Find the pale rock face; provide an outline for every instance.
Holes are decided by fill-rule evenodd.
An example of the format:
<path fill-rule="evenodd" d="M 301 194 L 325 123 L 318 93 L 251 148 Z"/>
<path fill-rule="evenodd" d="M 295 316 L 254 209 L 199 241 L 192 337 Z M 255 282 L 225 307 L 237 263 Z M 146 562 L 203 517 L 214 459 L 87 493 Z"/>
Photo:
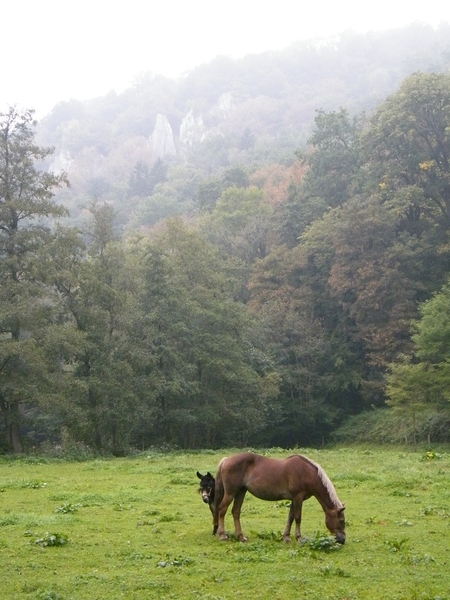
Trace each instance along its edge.
<path fill-rule="evenodd" d="M 70 151 L 61 150 L 57 156 L 54 159 L 49 168 L 49 172 L 53 173 L 55 175 L 61 175 L 63 172 L 68 173 L 73 162 Z"/>
<path fill-rule="evenodd" d="M 205 129 L 202 115 L 196 118 L 192 108 L 183 119 L 180 126 L 180 141 L 187 146 L 192 147 L 204 139 Z"/>
<path fill-rule="evenodd" d="M 165 115 L 158 114 L 156 120 L 155 127 L 151 137 L 151 141 L 154 154 L 156 158 L 163 158 L 167 156 L 176 154 L 173 132 L 171 127 Z"/>
<path fill-rule="evenodd" d="M 191 108 L 183 119 L 180 126 L 179 138 L 184 148 L 192 148 L 196 146 L 207 139 L 215 137 L 223 137 L 224 133 L 221 129 L 221 123 L 225 122 L 232 112 L 236 107 L 235 101 L 231 92 L 226 92 L 221 95 L 215 105 L 209 112 L 207 117 L 213 117 L 218 121 L 214 127 L 208 129 L 204 123 L 203 115 L 196 116 Z"/>
<path fill-rule="evenodd" d="M 226 118 L 232 111 L 235 107 L 235 102 L 234 104 L 233 96 L 231 92 L 226 92 L 221 95 L 218 100 L 215 110 L 216 113 L 223 118 Z"/>

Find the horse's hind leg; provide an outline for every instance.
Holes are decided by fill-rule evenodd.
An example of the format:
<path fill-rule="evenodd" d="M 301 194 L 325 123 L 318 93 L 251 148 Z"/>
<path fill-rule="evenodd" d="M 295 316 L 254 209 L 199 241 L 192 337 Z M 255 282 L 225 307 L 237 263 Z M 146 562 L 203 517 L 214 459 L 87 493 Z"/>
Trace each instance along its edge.
<path fill-rule="evenodd" d="M 224 522 L 225 516 L 229 506 L 233 500 L 233 495 L 225 493 L 220 504 L 217 509 L 218 518 L 217 523 L 217 530 L 216 532 L 220 540 L 226 540 L 227 536 L 225 532 Z"/>
<path fill-rule="evenodd" d="M 234 501 L 232 511 L 233 516 L 234 520 L 235 534 L 237 539 L 245 543 L 247 540 L 243 534 L 240 522 L 240 515 L 241 509 L 245 496 L 247 489 L 243 488 L 236 493 Z"/>

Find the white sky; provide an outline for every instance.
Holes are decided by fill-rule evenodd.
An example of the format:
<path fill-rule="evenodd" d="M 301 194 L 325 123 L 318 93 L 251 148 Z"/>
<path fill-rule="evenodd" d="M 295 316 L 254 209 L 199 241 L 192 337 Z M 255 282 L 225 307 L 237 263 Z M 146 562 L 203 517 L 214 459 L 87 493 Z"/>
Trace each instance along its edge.
<path fill-rule="evenodd" d="M 36 108 L 38 118 L 50 111 L 57 102 L 74 98 L 83 100 L 105 94 L 114 89 L 119 92 L 131 85 L 135 77 L 143 71 L 151 71 L 174 77 L 212 59 L 219 54 L 237 57 L 252 53 L 285 48 L 297 40 L 329 37 L 349 30 L 357 32 L 377 31 L 405 26 L 418 21 L 436 26 L 443 22 L 450 22 L 450 2 L 446 0 L 381 0 L 369 2 L 354 0 L 275 0 L 230 0 L 220 3 L 216 0 L 73 0 L 5 0 L 0 11 L 1 26 L 0 41 L 0 111 L 8 105 L 18 104 L 21 108 Z"/>

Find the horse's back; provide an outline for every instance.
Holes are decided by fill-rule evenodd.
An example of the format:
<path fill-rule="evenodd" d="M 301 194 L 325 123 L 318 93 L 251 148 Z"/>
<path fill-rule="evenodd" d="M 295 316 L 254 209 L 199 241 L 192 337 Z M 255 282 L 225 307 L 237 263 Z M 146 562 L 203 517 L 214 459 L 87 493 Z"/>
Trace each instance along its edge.
<path fill-rule="evenodd" d="M 299 490 L 302 486 L 301 482 L 303 470 L 300 466 L 305 466 L 303 456 L 291 457 L 284 459 L 276 459 L 255 454 L 247 452 L 234 455 L 220 462 L 218 476 L 228 493 L 235 494 L 240 488 L 245 488 L 252 494 L 261 499 L 270 500 L 291 499 Z"/>
<path fill-rule="evenodd" d="M 273 458 L 255 454 L 250 452 L 243 452 L 222 459 L 218 466 L 218 471 L 223 475 L 240 472 L 247 473 L 255 469 L 262 470 L 272 473 L 282 473 L 286 471 L 290 471 L 301 468 L 306 469 L 310 468 L 314 463 L 305 457 L 298 455 L 292 455 L 283 459 Z"/>
<path fill-rule="evenodd" d="M 239 453 L 222 459 L 218 466 L 217 474 L 223 478 L 233 474 L 244 473 L 253 467 L 256 462 L 263 457 L 249 452 Z"/>

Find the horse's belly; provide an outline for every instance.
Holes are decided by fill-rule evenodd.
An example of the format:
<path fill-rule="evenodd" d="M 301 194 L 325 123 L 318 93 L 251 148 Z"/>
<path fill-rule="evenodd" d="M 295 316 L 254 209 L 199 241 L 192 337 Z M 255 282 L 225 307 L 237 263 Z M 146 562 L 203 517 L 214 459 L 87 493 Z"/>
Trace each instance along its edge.
<path fill-rule="evenodd" d="M 286 499 L 288 500 L 292 500 L 292 494 L 286 489 L 281 489 L 276 491 L 269 491 L 265 489 L 262 489 L 257 486 L 247 486 L 248 491 L 254 496 L 260 499 L 270 501 L 277 501 Z"/>

